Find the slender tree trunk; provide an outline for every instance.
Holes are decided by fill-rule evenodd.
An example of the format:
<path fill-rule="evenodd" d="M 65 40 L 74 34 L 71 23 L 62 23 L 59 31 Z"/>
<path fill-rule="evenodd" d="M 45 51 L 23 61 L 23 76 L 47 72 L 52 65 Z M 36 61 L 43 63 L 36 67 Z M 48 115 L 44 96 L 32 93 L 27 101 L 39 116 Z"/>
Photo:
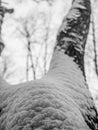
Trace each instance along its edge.
<path fill-rule="evenodd" d="M 3 19 L 6 12 L 7 13 L 13 13 L 14 10 L 12 9 L 7 9 L 6 7 L 2 6 L 2 1 L 0 0 L 0 56 L 3 49 L 4 49 L 4 45 L 1 34 L 2 28 Z"/>
<path fill-rule="evenodd" d="M 4 44 L 2 40 L 1 32 L 3 19 L 3 10 L 1 10 L 0 15 L 0 56 L 1 54 L 1 53 L 4 47 Z M 0 8 L 2 8 L 1 5 L 1 0 L 0 1 Z"/>
<path fill-rule="evenodd" d="M 32 73 L 34 81 L 36 78 L 36 71 L 34 65 L 32 53 L 31 48 L 30 44 L 31 45 L 30 41 L 28 41 L 27 50 L 28 48 L 27 52 L 28 50 L 27 57 L 26 67 L 27 65 L 26 70 L 26 78 L 28 82 L 29 78 L 29 69 L 32 69 Z M 31 63 L 31 64 L 30 68 L 29 66 L 29 59 Z"/>
<path fill-rule="evenodd" d="M 98 58 L 97 53 L 97 46 L 95 32 L 95 25 L 93 13 L 92 11 L 92 31 L 93 39 L 94 51 L 94 61 L 95 67 L 95 71 L 98 77 L 98 68 L 97 61 L 98 60 L 97 56 Z"/>
<path fill-rule="evenodd" d="M 44 74 L 48 73 L 47 72 L 47 65 L 48 51 L 48 41 L 50 28 L 51 14 L 51 12 L 50 12 L 48 24 L 46 28 L 46 33 L 45 38 L 44 42 L 45 40 L 45 46 L 44 59 Z"/>

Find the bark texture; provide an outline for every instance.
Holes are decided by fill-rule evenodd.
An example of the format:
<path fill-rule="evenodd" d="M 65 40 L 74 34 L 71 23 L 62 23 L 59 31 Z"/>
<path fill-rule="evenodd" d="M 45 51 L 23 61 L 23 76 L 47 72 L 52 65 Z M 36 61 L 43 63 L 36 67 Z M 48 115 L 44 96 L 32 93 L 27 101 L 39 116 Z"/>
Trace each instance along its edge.
<path fill-rule="evenodd" d="M 54 52 L 49 71 L 42 79 L 35 81 L 31 81 L 24 83 L 16 85 L 9 85 L 3 81 L 0 76 L 0 84 L 1 82 L 0 89 L 0 130 L 98 130 L 98 115 L 92 98 L 87 86 L 83 73 L 83 62 L 84 50 L 88 32 L 89 28 L 90 12 L 90 0 L 74 0 L 72 6 L 72 7 L 67 16 L 63 21 L 62 25 L 59 31 L 57 39 L 57 44 Z"/>
<path fill-rule="evenodd" d="M 62 24 L 59 30 L 57 37 L 57 43 L 56 48 L 58 48 L 58 50 L 63 51 L 64 51 L 64 53 L 72 57 L 74 57 L 74 60 L 79 66 L 83 72 L 84 74 L 84 56 L 85 46 L 86 42 L 89 29 L 90 17 L 91 9 L 90 4 L 90 0 L 73 0 L 73 4 L 71 9 L 70 10 L 68 14 L 64 19 Z"/>

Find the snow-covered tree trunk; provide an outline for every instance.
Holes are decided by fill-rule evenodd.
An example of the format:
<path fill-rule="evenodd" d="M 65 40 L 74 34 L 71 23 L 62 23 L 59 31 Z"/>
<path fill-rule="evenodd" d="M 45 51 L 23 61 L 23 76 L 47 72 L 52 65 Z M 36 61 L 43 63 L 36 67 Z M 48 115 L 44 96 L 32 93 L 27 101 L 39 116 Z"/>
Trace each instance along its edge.
<path fill-rule="evenodd" d="M 98 116 L 97 111 L 94 105 L 86 82 L 85 79 L 84 61 L 85 47 L 88 34 L 89 30 L 90 21 L 91 11 L 91 5 L 90 0 L 73 0 L 71 9 L 67 15 L 63 20 L 62 24 L 58 32 L 57 37 L 57 42 L 54 50 L 54 54 L 52 59 L 49 72 L 51 76 L 51 78 L 53 74 L 59 82 L 63 83 L 64 86 L 67 86 L 72 89 L 69 95 L 76 101 L 79 106 L 80 104 L 80 108 L 84 118 L 88 126 L 92 129 L 98 129 L 98 123 L 97 125 L 98 120 Z M 90 102 L 85 104 L 85 100 L 87 100 L 85 97 L 87 94 Z M 81 95 L 78 94 L 82 92 L 83 95 L 79 94 Z M 94 115 L 93 116 L 93 111 L 96 114 Z M 70 85 L 70 83 L 72 84 L 74 85 Z M 84 98 L 82 97 L 83 96 L 84 96 Z M 81 99 L 81 104 L 80 102 Z M 79 87 L 80 85 L 80 89 Z M 79 96 L 79 100 L 78 98 Z"/>
<path fill-rule="evenodd" d="M 58 33 L 57 38 L 57 43 L 56 48 L 61 51 L 64 51 L 64 53 L 74 58 L 74 60 L 79 66 L 83 72 L 84 74 L 84 54 L 85 46 L 86 42 L 89 29 L 90 19 L 91 8 L 90 5 L 90 0 L 85 0 L 87 1 L 81 0 L 73 0 L 72 8 L 70 10 L 67 16 L 66 15 L 61 26 Z"/>
<path fill-rule="evenodd" d="M 85 46 L 88 32 L 89 28 L 90 14 L 90 0 L 73 0 L 72 7 L 63 22 L 59 30 L 57 37 L 57 43 L 54 52 L 49 71 L 41 80 L 31 81 L 24 83 L 16 85 L 8 85 L 0 76 L 0 84 L 1 82 L 0 89 L 0 130 L 70 130 L 98 130 L 98 115 L 92 98 L 87 86 L 85 79 L 83 59 Z"/>

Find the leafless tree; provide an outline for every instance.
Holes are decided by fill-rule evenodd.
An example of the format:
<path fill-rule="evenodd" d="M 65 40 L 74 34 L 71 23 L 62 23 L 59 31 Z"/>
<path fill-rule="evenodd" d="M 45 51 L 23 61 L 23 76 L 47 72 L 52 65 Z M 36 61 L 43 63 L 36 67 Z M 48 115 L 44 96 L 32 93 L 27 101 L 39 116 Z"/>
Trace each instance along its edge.
<path fill-rule="evenodd" d="M 26 64 L 26 79 L 28 82 L 29 78 L 29 70 L 32 69 L 33 78 L 35 81 L 36 77 L 36 72 L 34 64 L 34 60 L 33 59 L 31 46 L 32 42 L 31 38 L 33 34 L 33 33 L 35 30 L 34 29 L 34 25 L 32 25 L 33 31 L 31 32 L 32 31 L 28 29 L 28 27 L 29 21 L 24 19 L 25 20 L 16 20 L 19 22 L 20 22 L 20 23 L 22 26 L 22 31 L 19 27 L 18 30 L 20 34 L 21 35 L 23 35 L 21 36 L 25 38 L 27 43 L 26 44 L 27 55 L 26 59 L 27 57 Z M 19 21 L 22 21 L 22 24 L 21 22 Z"/>
<path fill-rule="evenodd" d="M 33 76 L 34 81 L 37 77 L 36 75 L 37 71 L 36 73 L 37 68 L 40 68 L 40 72 L 42 68 L 43 69 L 43 73 L 46 74 L 47 70 L 48 50 L 48 44 L 50 27 L 51 15 L 50 13 L 49 16 L 48 21 L 47 23 L 47 18 L 45 14 L 46 13 L 40 12 L 36 18 L 30 16 L 29 18 L 25 19 L 15 19 L 21 26 L 22 27 L 17 27 L 16 29 L 19 33 L 20 37 L 21 35 L 24 40 L 25 38 L 26 44 L 27 55 L 26 66 L 26 80 L 29 80 L 29 72 L 31 69 L 32 67 Z M 38 55 L 32 55 L 32 54 L 34 51 L 33 46 L 37 46 L 38 44 L 40 47 Z M 44 52 L 43 61 L 43 68 L 40 67 L 39 59 L 40 59 L 42 51 Z M 42 32 L 43 31 L 45 33 L 41 34 L 42 36 L 41 41 L 37 39 L 40 39 L 38 38 L 33 37 L 38 34 L 37 33 Z M 41 19 L 42 21 L 42 23 L 37 26 L 38 20 Z M 42 30 L 40 31 L 37 30 Z"/>

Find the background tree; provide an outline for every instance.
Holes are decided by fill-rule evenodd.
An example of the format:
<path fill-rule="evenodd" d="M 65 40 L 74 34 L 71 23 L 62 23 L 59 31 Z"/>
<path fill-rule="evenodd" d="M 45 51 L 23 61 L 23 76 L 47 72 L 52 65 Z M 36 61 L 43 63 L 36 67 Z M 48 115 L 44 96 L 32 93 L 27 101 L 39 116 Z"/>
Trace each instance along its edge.
<path fill-rule="evenodd" d="M 97 77 L 98 75 L 98 65 L 97 62 L 98 64 L 97 51 L 96 39 L 95 26 L 95 22 L 93 12 L 93 8 L 92 11 L 92 32 L 93 38 L 94 52 L 94 58 L 95 70 Z"/>

